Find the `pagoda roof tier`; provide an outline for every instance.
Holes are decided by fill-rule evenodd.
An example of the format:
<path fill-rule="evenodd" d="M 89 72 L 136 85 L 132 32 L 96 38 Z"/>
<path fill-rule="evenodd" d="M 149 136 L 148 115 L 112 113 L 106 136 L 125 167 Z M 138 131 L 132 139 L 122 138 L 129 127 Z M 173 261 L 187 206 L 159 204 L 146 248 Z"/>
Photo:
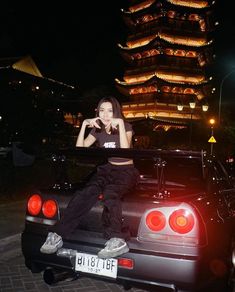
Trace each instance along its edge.
<path fill-rule="evenodd" d="M 202 43 L 198 46 L 188 45 L 181 43 L 175 43 L 173 42 L 163 34 L 158 33 L 154 38 L 150 38 L 149 42 L 148 42 L 141 46 L 135 47 L 122 46 L 121 44 L 118 44 L 119 49 L 126 52 L 131 53 L 135 53 L 142 52 L 142 51 L 154 48 L 160 49 L 164 48 L 168 48 L 184 50 L 191 51 L 191 50 L 199 52 L 205 48 L 210 47 L 211 47 L 213 43 L 213 39 L 207 42 Z"/>
<path fill-rule="evenodd" d="M 156 102 L 131 102 L 122 104 L 122 111 L 126 119 L 131 121 L 143 119 L 143 118 L 155 120 L 161 120 L 163 121 L 167 119 L 168 122 L 177 122 L 184 120 L 184 121 L 193 119 L 198 120 L 202 118 L 202 110 L 200 106 L 196 106 L 193 112 L 193 114 L 189 106 L 184 106 L 183 110 L 179 111 L 176 104 L 163 103 L 159 103 L 155 101 Z"/>
<path fill-rule="evenodd" d="M 154 125 L 153 129 L 154 128 L 158 125 L 180 125 L 185 126 L 187 125 L 187 121 L 182 119 L 176 118 L 161 118 L 145 115 L 148 117 L 141 117 L 131 118 L 127 118 L 130 123 L 134 123 L 133 124 L 135 127 L 142 124 L 144 125 L 149 124 Z"/>
<path fill-rule="evenodd" d="M 140 146 L 145 145 L 148 143 L 148 134 L 147 137 L 147 141 L 146 138 L 146 134 L 149 130 L 151 131 L 155 131 L 162 130 L 167 131 L 171 129 L 182 129 L 187 128 L 189 124 L 186 120 L 175 118 L 173 118 L 152 117 L 146 116 L 148 117 L 132 118 L 127 118 L 129 123 L 131 123 L 135 133 L 134 144 L 135 142 L 135 149 L 140 143 Z"/>
<path fill-rule="evenodd" d="M 151 102 L 156 100 L 158 102 L 173 103 L 176 105 L 180 104 L 185 105 L 183 104 L 188 104 L 193 100 L 202 103 L 202 102 L 207 103 L 206 100 L 207 100 L 212 96 L 210 96 L 202 91 L 198 91 L 197 93 L 200 98 L 200 100 L 195 93 L 194 95 L 191 94 L 180 94 L 174 93 L 150 92 L 146 93 L 146 91 L 142 93 L 139 93 L 132 95 L 125 89 L 127 88 L 120 88 L 118 85 L 117 88 L 122 95 L 128 97 L 131 101 L 136 102 Z M 191 89 L 190 87 L 189 90 Z"/>
<path fill-rule="evenodd" d="M 171 26 L 175 26 L 176 22 L 181 29 L 186 29 L 185 23 L 188 22 L 187 29 L 191 28 L 191 30 L 196 31 L 210 31 L 215 29 L 215 23 L 212 10 L 208 10 L 189 7 L 184 7 L 172 4 L 168 2 L 154 2 L 149 6 L 141 10 L 134 12 L 122 10 L 123 14 L 123 18 L 126 24 L 129 28 L 134 29 L 138 27 L 138 30 L 144 30 L 150 27 L 162 24 L 166 24 Z"/>
<path fill-rule="evenodd" d="M 168 41 L 163 39 L 159 35 L 157 37 L 144 46 L 132 48 L 124 47 L 119 44 L 120 52 L 122 56 L 127 62 L 131 63 L 135 62 L 138 67 L 138 63 L 142 65 L 143 60 L 152 59 L 149 61 L 151 64 L 153 57 L 157 62 L 157 58 L 162 59 L 162 57 L 168 56 L 168 58 L 187 58 L 193 61 L 193 59 L 197 59 L 198 64 L 203 67 L 209 62 L 213 62 L 212 43 L 213 42 L 205 44 L 200 47 L 187 46 L 183 45 L 173 44 Z"/>
<path fill-rule="evenodd" d="M 137 34 L 129 36 L 126 43 L 126 46 L 131 49 L 132 48 L 140 48 L 147 45 L 151 42 L 157 38 L 159 38 L 166 41 L 171 44 L 186 46 L 193 47 L 199 47 L 206 46 L 212 43 L 213 42 L 212 38 L 205 34 L 198 36 L 196 34 L 192 36 L 193 35 L 176 34 L 172 34 L 172 31 L 164 30 L 166 31 L 157 31 L 156 29 L 156 32 L 151 34 L 145 35 L 147 34 Z"/>
<path fill-rule="evenodd" d="M 172 54 L 173 55 L 168 55 L 165 53 L 161 54 L 153 55 L 149 57 L 144 57 L 151 54 L 153 50 L 149 50 L 151 51 L 146 51 L 141 54 L 139 53 L 130 56 L 122 54 L 124 59 L 130 64 L 130 68 L 135 67 L 135 70 L 139 69 L 141 73 L 144 67 L 151 66 L 154 64 L 157 64 L 159 72 L 164 71 L 179 71 L 179 66 L 181 72 L 188 75 L 188 72 L 192 72 L 196 73 L 201 72 L 203 68 L 209 67 L 209 65 L 213 64 L 214 60 L 213 55 L 201 54 L 196 54 L 196 57 L 184 57 L 185 51 L 176 50 L 176 54 L 178 52 L 182 55 L 180 56 Z M 145 73 L 140 74 L 137 75 L 145 75 Z M 195 53 L 192 51 L 188 53 Z"/>
<path fill-rule="evenodd" d="M 152 71 L 165 74 L 166 72 L 169 76 L 169 73 L 176 72 L 179 76 L 179 72 L 184 75 L 197 75 L 202 73 L 204 69 L 213 63 L 214 59 L 212 55 L 203 54 L 199 54 L 194 57 L 186 57 L 175 55 L 160 54 L 146 58 L 141 58 L 151 52 L 145 52 L 139 57 L 140 54 L 134 54 L 131 59 L 130 56 L 124 56 L 122 57 L 128 60 L 130 65 L 125 74 L 125 78 L 132 79 L 132 75 L 134 75 L 134 78 L 142 78 L 143 75 L 146 76 L 152 75 Z M 184 51 L 177 50 L 176 52 L 184 54 Z"/>
<path fill-rule="evenodd" d="M 184 31 L 183 29 L 178 28 L 175 26 L 173 27 L 157 25 L 157 26 L 150 28 L 152 29 L 147 29 L 143 31 L 137 32 L 133 34 L 129 34 L 127 38 L 126 45 L 131 48 L 135 47 L 139 47 L 147 44 L 158 36 L 159 36 L 169 42 L 181 45 L 192 46 L 199 47 L 209 43 L 212 41 L 211 35 L 205 32 L 201 32 L 194 31 L 193 33 L 189 30 Z"/>
<path fill-rule="evenodd" d="M 167 32 L 171 31 L 173 34 L 175 33 L 183 35 L 190 35 L 195 34 L 202 37 L 206 33 L 213 33 L 215 30 L 216 22 L 214 19 L 207 17 L 203 18 L 193 15 L 190 16 L 190 18 L 196 17 L 195 18 L 199 19 L 195 21 L 179 19 L 172 17 L 168 17 L 167 15 L 153 19 L 151 15 L 146 15 L 142 17 L 143 21 L 141 19 L 126 21 L 125 22 L 128 28 L 129 28 L 130 34 L 135 35 L 137 32 L 139 35 L 147 31 L 156 33 L 156 29 L 162 32 Z M 169 13 L 174 14 L 174 11 L 169 11 Z"/>
<path fill-rule="evenodd" d="M 133 86 L 146 84 L 157 81 L 158 82 L 163 82 L 169 84 L 181 85 L 183 86 L 192 85 L 194 86 L 200 84 L 204 84 L 208 83 L 211 79 L 211 77 L 207 78 L 204 76 L 198 80 L 192 81 L 190 82 L 189 78 L 185 77 L 184 81 L 181 81 L 181 82 L 173 78 L 172 79 L 172 80 L 161 77 L 161 74 L 157 73 L 154 72 L 152 75 L 149 75 L 149 78 L 144 79 L 134 82 L 127 82 L 126 80 L 122 81 L 118 81 L 120 80 L 116 78 L 115 81 L 126 86 Z M 175 76 L 175 74 L 170 74 L 173 76 Z"/>
<path fill-rule="evenodd" d="M 182 7 L 196 10 L 200 10 L 205 9 L 211 7 L 214 3 L 216 1 L 210 0 L 206 1 L 202 0 L 194 0 L 190 1 L 186 0 L 164 0 L 160 1 L 152 0 L 144 0 L 146 1 L 140 0 L 142 1 L 134 1 L 127 11 L 122 10 L 125 13 L 135 14 L 141 12 L 150 8 L 154 6 L 156 8 L 165 8 L 174 6 L 175 7 Z"/>
<path fill-rule="evenodd" d="M 192 68 L 186 67 L 182 68 L 178 66 L 171 67 L 162 65 L 163 66 L 159 66 L 159 64 L 155 64 L 151 66 L 140 67 L 133 69 L 126 70 L 123 78 L 125 82 L 134 84 L 135 83 L 143 82 L 155 76 L 160 77 L 160 78 L 171 82 L 175 82 L 185 84 L 183 83 L 190 84 L 188 83 L 196 84 L 202 82 L 208 78 L 205 75 L 205 71 L 201 68 Z"/>
<path fill-rule="evenodd" d="M 156 96 L 160 98 L 169 99 L 169 100 L 176 99 L 177 103 L 181 99 L 185 100 L 186 99 L 190 99 L 195 98 L 198 100 L 202 100 L 206 96 L 211 95 L 211 89 L 210 80 L 206 80 L 202 82 L 196 83 L 191 83 L 186 84 L 184 83 L 170 82 L 166 80 L 160 78 L 154 75 L 152 78 L 144 82 L 134 83 L 129 83 L 125 82 L 115 79 L 117 88 L 120 92 L 126 96 L 130 96 L 138 98 L 146 98 L 142 96 L 146 96 L 149 100 Z"/>
<path fill-rule="evenodd" d="M 205 8 L 210 7 L 216 2 L 213 0 L 206 0 L 208 1 L 202 0 L 190 0 L 192 1 L 184 0 L 164 0 L 175 5 L 177 5 L 185 7 L 189 7 L 202 9 Z"/>

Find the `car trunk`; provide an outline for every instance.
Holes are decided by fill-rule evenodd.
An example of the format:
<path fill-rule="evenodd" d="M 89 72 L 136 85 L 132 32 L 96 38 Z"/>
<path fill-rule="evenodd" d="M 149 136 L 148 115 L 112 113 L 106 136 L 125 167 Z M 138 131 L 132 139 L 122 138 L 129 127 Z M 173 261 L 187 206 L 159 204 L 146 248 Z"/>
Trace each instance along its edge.
<path fill-rule="evenodd" d="M 172 201 L 165 199 L 157 199 L 149 198 L 141 199 L 130 197 L 132 198 L 126 198 L 122 202 L 123 231 L 129 230 L 131 237 L 137 237 L 139 227 L 141 219 L 143 215 L 146 211 L 154 208 L 158 208 L 172 205 Z M 87 235 L 94 233 L 93 236 L 102 237 L 104 229 L 102 223 L 103 201 L 98 201 L 92 209 L 80 219 L 80 223 L 76 229 L 84 235 L 87 233 Z M 64 203 L 63 209 L 66 205 Z"/>

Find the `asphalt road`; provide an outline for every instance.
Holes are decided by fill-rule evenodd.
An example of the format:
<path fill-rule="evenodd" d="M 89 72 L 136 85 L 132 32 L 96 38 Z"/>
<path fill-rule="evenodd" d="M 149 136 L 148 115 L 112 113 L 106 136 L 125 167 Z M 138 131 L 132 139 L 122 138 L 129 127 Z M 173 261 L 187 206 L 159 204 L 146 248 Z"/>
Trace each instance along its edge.
<path fill-rule="evenodd" d="M 21 292 L 25 291 L 32 292 L 40 291 L 43 292 L 47 291 L 60 292 L 87 291 L 85 292 L 96 291 L 125 291 L 122 286 L 94 279 L 83 277 L 74 281 L 57 283 L 56 286 L 48 286 L 43 280 L 42 274 L 32 274 L 25 266 L 23 257 L 21 251 L 20 241 L 21 231 L 23 230 L 24 220 L 25 200 L 21 201 L 0 203 L 0 255 L 1 253 L 0 262 L 0 292 Z M 141 292 L 148 291 L 135 288 L 133 288 L 129 291 Z"/>

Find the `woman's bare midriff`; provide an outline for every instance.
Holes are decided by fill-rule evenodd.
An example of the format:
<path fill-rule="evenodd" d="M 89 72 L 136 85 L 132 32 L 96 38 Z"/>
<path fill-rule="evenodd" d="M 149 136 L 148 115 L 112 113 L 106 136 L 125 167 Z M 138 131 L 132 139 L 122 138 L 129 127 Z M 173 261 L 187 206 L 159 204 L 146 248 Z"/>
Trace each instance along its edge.
<path fill-rule="evenodd" d="M 121 162 L 117 162 L 109 161 L 110 164 L 115 165 L 129 165 L 133 164 L 133 160 L 127 160 L 129 161 Z"/>

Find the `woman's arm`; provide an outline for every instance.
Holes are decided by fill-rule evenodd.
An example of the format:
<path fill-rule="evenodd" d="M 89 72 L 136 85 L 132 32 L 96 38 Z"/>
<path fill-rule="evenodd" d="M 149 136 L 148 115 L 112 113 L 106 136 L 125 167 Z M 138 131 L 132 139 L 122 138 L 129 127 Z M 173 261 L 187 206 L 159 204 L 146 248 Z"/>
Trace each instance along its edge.
<path fill-rule="evenodd" d="M 94 125 L 94 119 L 87 119 L 83 121 L 79 134 L 77 138 L 76 145 L 76 147 L 90 147 L 96 140 L 96 138 L 92 135 L 90 134 L 85 138 L 84 139 L 86 127 L 89 126 Z"/>
<path fill-rule="evenodd" d="M 120 143 L 120 148 L 130 148 L 131 146 L 132 136 L 132 132 L 130 131 L 126 132 L 124 122 L 122 119 L 120 119 L 119 126 Z"/>
<path fill-rule="evenodd" d="M 119 127 L 120 143 L 120 148 L 129 148 L 131 147 L 132 137 L 132 131 L 128 131 L 126 132 L 124 121 L 123 119 L 119 118 L 114 118 L 111 122 L 111 126 L 115 128 Z"/>

